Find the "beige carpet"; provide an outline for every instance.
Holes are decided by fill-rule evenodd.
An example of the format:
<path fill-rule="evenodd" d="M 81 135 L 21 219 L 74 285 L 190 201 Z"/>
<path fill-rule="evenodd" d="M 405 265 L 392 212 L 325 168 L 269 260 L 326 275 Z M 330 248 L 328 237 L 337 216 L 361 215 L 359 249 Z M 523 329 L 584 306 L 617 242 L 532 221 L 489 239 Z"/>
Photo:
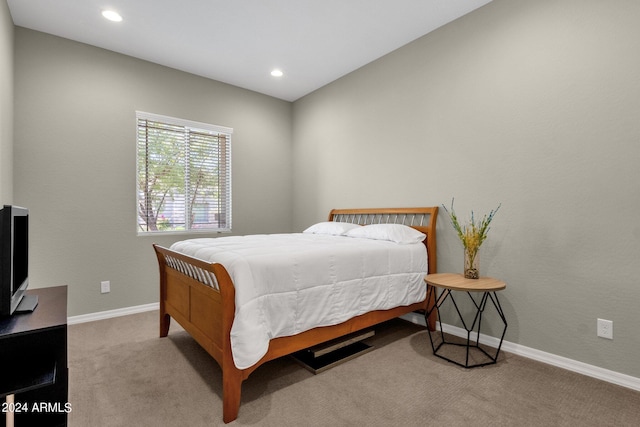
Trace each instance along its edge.
<path fill-rule="evenodd" d="M 634 391 L 507 353 L 501 353 L 498 364 L 467 370 L 435 357 L 432 353 L 427 334 L 423 328 L 401 320 L 382 325 L 370 342 L 376 347 L 373 351 L 318 375 L 313 375 L 289 358 L 275 360 L 259 368 L 244 382 L 239 418 L 228 426 L 586 426 L 637 426 L 640 419 L 640 392 Z M 221 372 L 216 363 L 174 321 L 168 338 L 158 339 L 157 311 L 112 319 L 69 326 L 69 400 L 73 406 L 68 420 L 71 427 L 101 426 L 222 426 Z"/>

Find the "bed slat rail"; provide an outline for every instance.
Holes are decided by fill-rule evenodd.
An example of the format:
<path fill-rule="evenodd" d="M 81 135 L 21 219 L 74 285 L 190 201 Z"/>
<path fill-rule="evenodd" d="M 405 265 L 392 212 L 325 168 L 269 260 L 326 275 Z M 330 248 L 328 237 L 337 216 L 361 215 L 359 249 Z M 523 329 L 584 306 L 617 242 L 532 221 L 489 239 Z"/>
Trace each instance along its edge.
<path fill-rule="evenodd" d="M 410 226 L 412 227 L 417 226 L 421 227 L 425 226 L 425 221 L 429 221 L 429 214 L 420 213 L 406 214 L 358 214 L 338 213 L 333 216 L 333 221 L 352 223 L 361 225 L 380 224 L 400 224 Z"/>
<path fill-rule="evenodd" d="M 161 247 L 157 247 L 158 252 L 161 252 L 167 266 L 201 283 L 218 291 L 220 291 L 220 286 L 213 270 L 213 264 L 202 261 L 196 265 L 193 258 L 187 258 L 180 254 L 173 252 Z"/>

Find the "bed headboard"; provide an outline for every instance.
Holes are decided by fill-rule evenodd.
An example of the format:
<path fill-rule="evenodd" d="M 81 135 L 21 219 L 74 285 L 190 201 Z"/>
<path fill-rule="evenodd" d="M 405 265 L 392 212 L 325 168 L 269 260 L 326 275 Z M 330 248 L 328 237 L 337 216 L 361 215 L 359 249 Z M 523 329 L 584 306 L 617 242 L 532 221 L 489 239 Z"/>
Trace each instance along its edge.
<path fill-rule="evenodd" d="M 363 225 L 374 224 L 403 224 L 419 230 L 427 236 L 424 242 L 428 252 L 428 266 L 430 274 L 437 272 L 436 227 L 436 221 L 439 207 L 435 207 L 401 208 L 389 208 L 341 209 L 335 209 L 331 210 L 328 220 L 338 222 L 345 222 Z"/>

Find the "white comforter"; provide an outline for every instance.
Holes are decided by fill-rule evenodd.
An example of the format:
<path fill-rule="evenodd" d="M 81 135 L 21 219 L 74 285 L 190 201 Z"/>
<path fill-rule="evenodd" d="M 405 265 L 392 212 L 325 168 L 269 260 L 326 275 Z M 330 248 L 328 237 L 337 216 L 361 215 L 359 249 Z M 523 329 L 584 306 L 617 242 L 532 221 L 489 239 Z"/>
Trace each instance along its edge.
<path fill-rule="evenodd" d="M 327 235 L 297 233 L 192 239 L 175 243 L 170 249 L 210 262 L 216 262 L 225 266 L 235 285 L 236 310 L 231 332 L 232 353 L 236 367 L 242 369 L 250 367 L 262 358 L 268 349 L 269 339 L 293 335 L 320 326 L 335 325 L 372 310 L 383 310 L 423 301 L 426 296 L 424 277 L 427 272 L 426 247 L 422 244 L 403 245 L 387 241 Z"/>

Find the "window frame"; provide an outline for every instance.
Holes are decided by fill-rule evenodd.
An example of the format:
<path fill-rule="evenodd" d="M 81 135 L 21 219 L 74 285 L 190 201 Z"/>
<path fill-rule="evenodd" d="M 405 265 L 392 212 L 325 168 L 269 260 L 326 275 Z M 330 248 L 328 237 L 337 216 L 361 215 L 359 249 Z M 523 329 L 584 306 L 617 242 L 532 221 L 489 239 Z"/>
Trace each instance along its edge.
<path fill-rule="evenodd" d="M 136 228 L 138 236 L 153 235 L 219 233 L 228 233 L 232 231 L 232 170 L 232 157 L 231 153 L 233 128 L 157 114 L 140 111 L 136 111 L 135 129 L 136 169 Z M 185 135 L 190 132 L 203 133 L 225 137 L 224 157 L 226 165 L 225 181 L 225 214 L 225 227 L 205 228 L 187 228 L 189 223 L 185 219 L 185 229 L 179 230 L 141 230 L 140 213 L 139 208 L 141 199 L 140 178 L 140 147 L 139 132 L 141 120 L 157 122 L 165 125 L 185 128 Z M 189 208 L 185 205 L 185 214 Z M 185 177 L 185 184 L 189 181 Z M 184 143 L 188 143 L 187 138 Z"/>

